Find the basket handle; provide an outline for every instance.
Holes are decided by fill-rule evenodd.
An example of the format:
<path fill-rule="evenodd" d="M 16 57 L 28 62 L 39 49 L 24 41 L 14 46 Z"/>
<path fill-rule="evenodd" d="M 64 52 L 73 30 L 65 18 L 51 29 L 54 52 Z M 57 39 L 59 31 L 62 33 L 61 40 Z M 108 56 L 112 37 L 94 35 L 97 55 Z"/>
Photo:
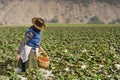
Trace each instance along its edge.
<path fill-rule="evenodd" d="M 44 50 L 44 53 L 40 53 L 40 54 L 44 54 L 47 58 L 49 58 L 46 52 Z"/>
<path fill-rule="evenodd" d="M 41 45 L 40 47 L 38 48 L 44 52 L 39 54 L 43 54 L 48 58 L 49 58 L 46 52 L 42 47 Z"/>

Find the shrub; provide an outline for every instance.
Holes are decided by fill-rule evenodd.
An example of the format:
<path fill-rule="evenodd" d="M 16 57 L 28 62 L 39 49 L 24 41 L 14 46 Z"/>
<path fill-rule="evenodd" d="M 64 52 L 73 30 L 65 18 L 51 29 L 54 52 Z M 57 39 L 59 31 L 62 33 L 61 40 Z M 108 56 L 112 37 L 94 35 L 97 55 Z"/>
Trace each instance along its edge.
<path fill-rule="evenodd" d="M 48 22 L 54 23 L 58 23 L 58 20 L 55 18 L 54 18 L 49 21 Z"/>
<path fill-rule="evenodd" d="M 91 18 L 90 19 L 88 22 L 88 24 L 104 24 L 104 22 L 103 22 L 95 16 Z"/>
<path fill-rule="evenodd" d="M 114 20 L 108 23 L 111 24 L 120 23 L 120 18 L 115 20 Z"/>

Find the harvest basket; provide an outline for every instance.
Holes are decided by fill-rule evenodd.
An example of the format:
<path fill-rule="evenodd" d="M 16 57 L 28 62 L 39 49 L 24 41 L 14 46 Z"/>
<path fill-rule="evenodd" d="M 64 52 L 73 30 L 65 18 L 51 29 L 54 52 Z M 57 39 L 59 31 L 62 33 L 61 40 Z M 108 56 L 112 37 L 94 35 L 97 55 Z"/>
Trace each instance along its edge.
<path fill-rule="evenodd" d="M 42 53 L 42 54 L 40 54 L 40 56 L 37 57 L 38 65 L 39 65 L 39 67 L 44 67 L 45 68 L 49 66 L 50 63 L 49 57 L 48 56 L 47 53 Z M 41 55 L 42 55 L 42 56 Z"/>

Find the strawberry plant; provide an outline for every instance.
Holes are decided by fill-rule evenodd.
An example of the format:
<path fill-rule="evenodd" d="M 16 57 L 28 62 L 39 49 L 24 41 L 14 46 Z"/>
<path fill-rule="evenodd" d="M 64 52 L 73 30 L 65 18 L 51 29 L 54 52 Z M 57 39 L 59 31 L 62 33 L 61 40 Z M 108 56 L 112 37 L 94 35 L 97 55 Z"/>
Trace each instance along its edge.
<path fill-rule="evenodd" d="M 48 68 L 48 69 L 52 70 L 52 72 L 55 76 L 51 78 L 54 80 L 64 80 L 85 79 L 89 80 L 108 79 L 112 79 L 119 80 L 120 78 L 120 66 L 119 68 L 120 62 L 120 27 L 115 26 L 113 27 L 47 27 L 47 29 L 43 31 L 41 42 L 41 44 L 45 50 L 47 52 L 50 59 L 50 64 Z M 14 70 L 17 66 L 17 64 L 15 60 L 15 56 L 17 53 L 18 48 L 21 41 L 24 36 L 24 34 L 28 27 L 0 27 L 0 76 L 4 76 L 3 77 L 16 79 L 17 78 Z M 42 75 L 37 71 L 30 71 L 30 70 L 25 73 L 25 76 L 29 79 L 38 79 L 42 77 Z"/>

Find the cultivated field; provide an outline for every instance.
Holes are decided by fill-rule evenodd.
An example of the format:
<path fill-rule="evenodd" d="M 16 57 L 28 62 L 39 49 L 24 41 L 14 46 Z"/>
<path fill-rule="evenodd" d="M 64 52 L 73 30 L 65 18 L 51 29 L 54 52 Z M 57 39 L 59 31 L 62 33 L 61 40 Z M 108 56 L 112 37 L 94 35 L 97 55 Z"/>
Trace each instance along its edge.
<path fill-rule="evenodd" d="M 54 76 L 50 79 L 53 80 L 99 80 L 97 79 L 104 80 L 108 80 L 112 79 L 115 80 L 119 80 L 120 78 L 120 27 L 114 26 L 115 27 L 110 26 L 104 27 L 99 26 L 97 27 L 91 27 L 93 26 L 88 27 L 84 26 L 85 27 L 76 27 L 78 26 L 70 27 L 65 27 L 59 26 L 61 27 L 47 27 L 43 32 L 42 37 L 41 44 L 48 54 L 51 62 L 49 67 L 46 69 L 51 70 Z M 24 36 L 25 32 L 28 27 L 2 27 L 1 25 L 0 30 L 0 75 L 0 80 L 2 79 L 7 80 L 11 79 L 12 80 L 18 80 L 17 74 L 15 73 L 14 68 L 16 68 L 17 64 L 15 60 L 15 56 L 17 53 L 18 48 L 21 40 Z M 37 70 L 29 70 L 24 74 L 28 79 L 29 80 L 38 80 L 43 79 L 42 74 Z"/>

